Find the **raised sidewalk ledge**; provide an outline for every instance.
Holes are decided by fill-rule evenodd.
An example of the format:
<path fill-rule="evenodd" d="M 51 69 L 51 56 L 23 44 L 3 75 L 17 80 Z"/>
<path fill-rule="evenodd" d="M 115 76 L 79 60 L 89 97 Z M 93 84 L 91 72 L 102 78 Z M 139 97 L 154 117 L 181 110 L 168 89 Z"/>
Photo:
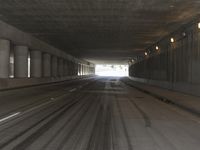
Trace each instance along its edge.
<path fill-rule="evenodd" d="M 72 76 L 64 77 L 60 77 L 52 78 L 54 77 L 46 78 L 26 78 L 10 79 L 0 79 L 0 90 L 7 90 L 11 89 L 27 87 L 41 85 L 45 84 L 49 84 L 53 83 L 60 82 L 68 80 L 72 80 L 84 78 L 91 77 L 94 75 L 85 75 L 83 76 Z"/>
<path fill-rule="evenodd" d="M 170 90 L 158 87 L 145 84 L 146 83 L 141 83 L 136 81 L 130 77 L 128 78 L 124 78 L 122 79 L 125 83 L 138 89 L 148 93 L 156 97 L 163 98 L 163 100 L 168 100 L 174 104 L 180 107 L 188 110 L 193 113 L 194 113 L 199 116 L 200 116 L 200 97 L 196 96 L 190 95 L 183 93 Z"/>

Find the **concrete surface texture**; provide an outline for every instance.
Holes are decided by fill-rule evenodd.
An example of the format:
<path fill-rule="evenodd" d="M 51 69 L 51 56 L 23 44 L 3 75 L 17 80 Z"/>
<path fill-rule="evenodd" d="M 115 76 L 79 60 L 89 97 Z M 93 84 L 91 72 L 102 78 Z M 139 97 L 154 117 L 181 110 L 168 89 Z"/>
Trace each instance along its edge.
<path fill-rule="evenodd" d="M 154 45 L 150 46 L 147 51 L 148 51 L 148 55 L 141 60 L 137 61 L 130 65 L 129 70 L 129 75 L 136 81 L 137 81 L 169 89 L 173 90 L 187 93 L 195 95 L 200 96 L 200 69 L 199 71 L 200 65 L 200 47 L 199 49 L 200 39 L 200 25 L 198 21 L 194 21 L 196 22 L 192 22 L 186 26 L 183 26 L 177 30 Z M 170 37 L 173 37 L 175 41 L 172 43 L 169 42 Z M 155 49 L 157 44 L 158 50 Z"/>
<path fill-rule="evenodd" d="M 27 46 L 15 46 L 14 53 L 14 68 L 15 68 L 14 72 L 14 76 L 17 78 L 27 78 L 28 76 L 28 51 L 29 53 L 28 48 Z"/>
<path fill-rule="evenodd" d="M 157 86 L 154 86 L 147 84 L 135 81 L 135 80 L 130 77 L 128 78 L 123 78 L 122 81 L 128 85 L 132 86 L 138 89 L 151 94 L 155 96 L 156 97 L 161 97 L 158 99 L 165 101 L 166 101 L 166 103 L 170 102 L 171 103 L 174 105 L 176 105 L 179 107 L 185 108 L 186 109 L 192 112 L 195 112 L 197 116 L 198 114 L 200 117 L 200 105 L 199 101 L 200 97 L 199 96 L 189 95 L 187 93 L 179 92 L 174 91 L 166 89 L 167 88 L 161 88 Z"/>
<path fill-rule="evenodd" d="M 143 54 L 143 50 L 153 44 L 164 36 L 172 32 L 186 22 L 187 22 L 198 16 L 200 5 L 198 0 L 123 0 L 125 1 L 117 0 L 100 1 L 98 0 L 75 0 L 77 1 L 69 0 L 58 0 L 54 1 L 50 0 L 40 1 L 42 0 L 25 1 L 0 0 L 0 8 L 1 20 L 5 21 L 10 24 L 41 39 L 60 49 L 68 52 L 74 56 L 85 58 L 98 63 L 103 62 L 126 63 L 132 56 Z"/>
<path fill-rule="evenodd" d="M 117 78 L 105 78 L 101 77 L 64 82 L 57 84 L 0 92 L 0 101 L 2 105 L 0 105 L 0 149 L 5 150 L 64 150 L 68 149 L 73 150 L 192 150 L 199 150 L 200 129 L 199 118 L 179 108 L 163 103 L 152 97 L 131 87 L 128 87 Z"/>
<path fill-rule="evenodd" d="M 9 40 L 1 39 L 0 42 L 0 62 L 1 60 L 0 65 L 0 78 L 8 78 L 9 76 L 9 72 L 7 68 L 9 67 L 9 63 L 10 47 L 10 42 Z"/>
<path fill-rule="evenodd" d="M 74 78 L 74 76 L 78 76 L 78 70 L 77 65 L 78 63 L 83 64 L 87 67 L 94 68 L 94 65 L 94 64 L 84 60 L 76 58 L 59 49 L 52 46 L 42 41 L 41 41 L 27 33 L 23 32 L 16 28 L 0 20 L 0 84 L 0 89 L 4 89 L 29 85 L 41 84 L 43 84 L 46 80 L 48 84 L 49 81 L 56 82 L 58 77 L 60 78 L 59 81 L 63 81 L 63 79 L 67 79 Z M 81 75 L 90 75 L 95 73 L 93 68 L 93 72 L 86 72 Z M 63 61 L 71 63 L 65 64 L 65 69 L 64 66 Z M 39 80 L 31 79 L 33 78 L 37 78 Z"/>

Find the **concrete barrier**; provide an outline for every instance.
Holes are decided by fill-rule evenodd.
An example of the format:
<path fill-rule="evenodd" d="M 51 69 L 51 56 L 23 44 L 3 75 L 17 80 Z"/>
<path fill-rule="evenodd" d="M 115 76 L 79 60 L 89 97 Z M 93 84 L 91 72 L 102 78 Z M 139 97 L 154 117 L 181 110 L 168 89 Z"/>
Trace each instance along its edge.
<path fill-rule="evenodd" d="M 5 90 L 17 88 L 32 86 L 40 85 L 45 84 L 49 84 L 59 82 L 70 80 L 72 80 L 84 78 L 92 77 L 92 75 L 87 75 L 89 76 L 84 75 L 86 76 L 73 76 L 52 78 L 21 78 L 15 79 L 17 78 L 5 79 L 0 79 L 0 90 Z"/>

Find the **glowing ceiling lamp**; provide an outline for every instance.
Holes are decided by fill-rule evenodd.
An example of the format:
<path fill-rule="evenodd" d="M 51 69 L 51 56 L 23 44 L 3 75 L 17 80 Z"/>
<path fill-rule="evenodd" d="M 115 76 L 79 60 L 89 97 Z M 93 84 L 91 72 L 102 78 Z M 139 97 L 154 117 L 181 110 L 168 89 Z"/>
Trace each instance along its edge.
<path fill-rule="evenodd" d="M 159 50 L 159 48 L 160 47 L 156 46 L 156 50 Z"/>
<path fill-rule="evenodd" d="M 174 38 L 171 38 L 170 41 L 172 43 L 176 42 L 175 41 Z"/>

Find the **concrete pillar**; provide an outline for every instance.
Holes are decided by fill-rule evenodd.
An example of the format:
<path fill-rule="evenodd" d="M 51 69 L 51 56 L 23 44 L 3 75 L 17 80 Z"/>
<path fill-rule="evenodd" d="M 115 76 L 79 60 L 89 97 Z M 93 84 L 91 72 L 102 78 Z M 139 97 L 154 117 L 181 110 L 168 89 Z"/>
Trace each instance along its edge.
<path fill-rule="evenodd" d="M 78 75 L 81 75 L 81 66 L 82 65 L 78 64 Z"/>
<path fill-rule="evenodd" d="M 91 74 L 91 67 L 89 67 L 89 74 Z"/>
<path fill-rule="evenodd" d="M 80 64 L 80 75 L 82 75 L 82 64 Z"/>
<path fill-rule="evenodd" d="M 64 70 L 63 72 L 64 68 L 64 63 L 62 58 L 59 58 L 58 61 L 58 73 L 59 77 L 63 77 L 63 76 Z"/>
<path fill-rule="evenodd" d="M 30 62 L 31 77 L 34 78 L 40 78 L 42 75 L 42 52 L 37 50 L 34 50 L 30 52 L 30 60 L 31 64 Z"/>
<path fill-rule="evenodd" d="M 26 46 L 15 46 L 14 51 L 14 77 L 17 78 L 24 78 L 28 77 L 28 47 Z"/>
<path fill-rule="evenodd" d="M 53 68 L 51 68 L 52 74 L 53 77 L 57 77 L 58 67 L 57 57 L 56 56 L 52 56 L 52 62 L 50 63 L 52 63 L 51 67 Z"/>
<path fill-rule="evenodd" d="M 82 75 L 84 75 L 84 66 L 83 63 L 81 69 L 82 67 Z"/>
<path fill-rule="evenodd" d="M 78 73 L 78 63 L 76 61 L 74 67 L 75 65 L 75 74 L 77 77 Z"/>
<path fill-rule="evenodd" d="M 10 42 L 9 40 L 1 39 L 0 40 L 0 78 L 9 78 L 9 66 L 10 50 Z"/>
<path fill-rule="evenodd" d="M 84 75 L 84 65 L 82 63 L 82 75 Z"/>
<path fill-rule="evenodd" d="M 47 53 L 44 53 L 43 56 L 43 77 L 50 77 L 51 75 L 51 55 Z"/>
<path fill-rule="evenodd" d="M 66 60 L 64 60 L 64 76 L 68 76 L 68 61 Z"/>
<path fill-rule="evenodd" d="M 77 63 L 73 62 L 73 71 L 74 69 L 73 75 L 77 75 L 76 72 L 77 68 L 76 70 L 76 64 Z"/>
<path fill-rule="evenodd" d="M 85 75 L 87 75 L 87 65 L 85 65 Z"/>
<path fill-rule="evenodd" d="M 72 77 L 74 74 L 74 68 L 73 63 L 74 62 L 70 61 L 70 73 Z"/>
<path fill-rule="evenodd" d="M 85 65 L 83 65 L 83 74 L 86 75 L 86 72 Z"/>
<path fill-rule="evenodd" d="M 86 73 L 88 76 L 89 72 L 89 66 L 86 66 Z"/>
<path fill-rule="evenodd" d="M 73 71 L 72 62 L 70 61 L 68 62 L 69 70 L 69 75 L 72 76 L 73 75 Z"/>
<path fill-rule="evenodd" d="M 74 75 L 77 76 L 78 74 L 78 65 L 75 61 L 74 63 Z"/>

